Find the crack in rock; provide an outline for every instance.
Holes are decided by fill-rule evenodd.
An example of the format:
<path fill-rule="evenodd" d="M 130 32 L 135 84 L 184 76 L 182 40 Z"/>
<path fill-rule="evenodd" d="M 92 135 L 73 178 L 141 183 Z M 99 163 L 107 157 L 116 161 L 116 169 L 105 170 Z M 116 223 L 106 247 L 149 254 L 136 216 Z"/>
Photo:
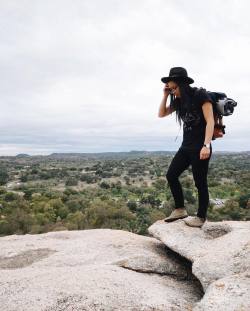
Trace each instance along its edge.
<path fill-rule="evenodd" d="M 141 256 L 137 256 L 130 258 L 120 260 L 113 263 L 113 264 L 125 269 L 140 273 L 156 274 L 162 276 L 166 275 L 171 277 L 176 280 L 183 281 L 190 281 L 195 287 L 202 299 L 205 293 L 202 285 L 200 281 L 192 272 L 192 262 L 183 256 L 163 244 L 163 249 L 165 249 L 166 262 L 166 267 L 157 265 L 157 259 L 153 262 L 151 264 L 147 262 L 147 265 L 145 265 L 145 258 Z M 170 261 L 174 261 L 183 267 L 180 270 L 180 266 L 177 271 L 170 265 L 169 267 L 167 264 Z"/>

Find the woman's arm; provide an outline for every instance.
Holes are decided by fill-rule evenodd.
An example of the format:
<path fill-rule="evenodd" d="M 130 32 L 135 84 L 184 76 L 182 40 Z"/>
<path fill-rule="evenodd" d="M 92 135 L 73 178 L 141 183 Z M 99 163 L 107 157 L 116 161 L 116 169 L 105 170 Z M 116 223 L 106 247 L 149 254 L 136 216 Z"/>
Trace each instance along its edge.
<path fill-rule="evenodd" d="M 207 124 L 206 123 L 206 128 L 205 139 L 204 143 L 207 144 L 211 142 L 214 130 L 214 123 L 215 125 L 214 119 L 212 103 L 210 102 L 205 102 L 202 106 L 203 114 Z"/>
<path fill-rule="evenodd" d="M 158 113 L 158 117 L 160 117 L 161 118 L 166 116 L 173 112 L 174 110 L 172 107 L 171 109 L 169 104 L 169 106 L 166 106 L 167 98 L 168 98 L 168 94 L 164 94 L 160 105 Z"/>
<path fill-rule="evenodd" d="M 207 144 L 208 144 L 211 142 L 214 130 L 214 123 L 215 123 L 214 119 L 212 103 L 210 102 L 205 102 L 202 106 L 203 114 L 207 124 L 206 125 L 205 139 L 204 143 Z M 200 152 L 200 159 L 206 159 L 209 157 L 210 153 L 210 148 L 205 148 L 207 147 L 203 146 Z"/>

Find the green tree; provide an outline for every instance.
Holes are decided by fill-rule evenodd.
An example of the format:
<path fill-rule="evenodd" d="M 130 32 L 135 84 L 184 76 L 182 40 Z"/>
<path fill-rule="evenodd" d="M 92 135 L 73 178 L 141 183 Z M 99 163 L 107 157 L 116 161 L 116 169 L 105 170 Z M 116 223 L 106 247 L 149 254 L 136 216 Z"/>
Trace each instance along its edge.
<path fill-rule="evenodd" d="M 243 208 L 246 208 L 247 206 L 247 204 L 250 198 L 250 193 L 246 193 L 248 194 L 244 194 L 240 196 L 238 202 L 239 202 L 239 206 Z"/>
<path fill-rule="evenodd" d="M 57 210 L 57 214 L 56 212 L 57 216 L 58 216 L 62 219 L 66 218 L 69 213 L 69 210 L 67 206 L 62 206 Z"/>
<path fill-rule="evenodd" d="M 125 203 L 117 201 L 109 200 L 103 201 L 98 198 L 92 201 L 89 208 L 85 211 L 86 218 L 88 223 L 89 228 L 108 228 L 126 230 L 130 230 L 130 221 L 136 218 L 136 217 L 128 208 Z"/>
<path fill-rule="evenodd" d="M 78 179 L 74 177 L 71 177 L 67 178 L 67 179 L 65 183 L 65 186 L 77 186 L 78 184 Z"/>
<path fill-rule="evenodd" d="M 4 185 L 8 182 L 9 178 L 9 176 L 6 168 L 4 167 L 0 167 L 0 185 Z"/>
<path fill-rule="evenodd" d="M 80 230 L 85 229 L 86 224 L 86 220 L 85 216 L 82 211 L 77 211 L 74 213 L 69 213 L 66 218 L 65 221 L 66 221 L 66 225 L 69 230 Z"/>

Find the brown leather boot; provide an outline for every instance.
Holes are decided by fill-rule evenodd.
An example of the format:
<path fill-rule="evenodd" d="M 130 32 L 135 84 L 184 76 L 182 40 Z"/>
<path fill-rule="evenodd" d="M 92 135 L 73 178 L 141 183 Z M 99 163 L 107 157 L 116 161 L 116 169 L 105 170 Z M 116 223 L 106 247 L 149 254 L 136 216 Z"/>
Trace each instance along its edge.
<path fill-rule="evenodd" d="M 170 222 L 175 221 L 175 220 L 184 218 L 188 217 L 188 215 L 185 207 L 181 208 L 178 208 L 174 209 L 168 217 L 163 220 L 166 222 Z"/>

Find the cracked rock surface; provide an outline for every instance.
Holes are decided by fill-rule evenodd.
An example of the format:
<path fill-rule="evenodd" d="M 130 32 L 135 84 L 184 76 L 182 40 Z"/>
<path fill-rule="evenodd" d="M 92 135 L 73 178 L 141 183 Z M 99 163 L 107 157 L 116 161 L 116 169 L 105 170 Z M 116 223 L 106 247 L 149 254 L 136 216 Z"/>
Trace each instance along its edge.
<path fill-rule="evenodd" d="M 132 311 L 191 310 L 194 305 L 200 301 L 203 295 L 203 289 L 198 279 L 191 273 L 191 262 L 182 256 L 174 252 L 157 239 L 131 233 L 123 230 L 101 229 L 93 229 L 91 230 L 67 231 L 50 232 L 36 235 L 11 235 L 0 238 L 0 300 L 1 310 L 7 311 L 34 310 L 50 311 L 73 310 Z"/>
<path fill-rule="evenodd" d="M 164 243 L 169 248 L 192 262 L 192 272 L 201 283 L 205 293 L 201 301 L 195 304 L 193 308 L 194 311 L 206 310 L 235 311 L 241 310 L 246 311 L 250 309 L 250 221 L 232 221 L 212 222 L 206 221 L 202 228 L 197 228 L 188 226 L 180 219 L 169 224 L 160 219 L 148 228 L 148 233 Z"/>

